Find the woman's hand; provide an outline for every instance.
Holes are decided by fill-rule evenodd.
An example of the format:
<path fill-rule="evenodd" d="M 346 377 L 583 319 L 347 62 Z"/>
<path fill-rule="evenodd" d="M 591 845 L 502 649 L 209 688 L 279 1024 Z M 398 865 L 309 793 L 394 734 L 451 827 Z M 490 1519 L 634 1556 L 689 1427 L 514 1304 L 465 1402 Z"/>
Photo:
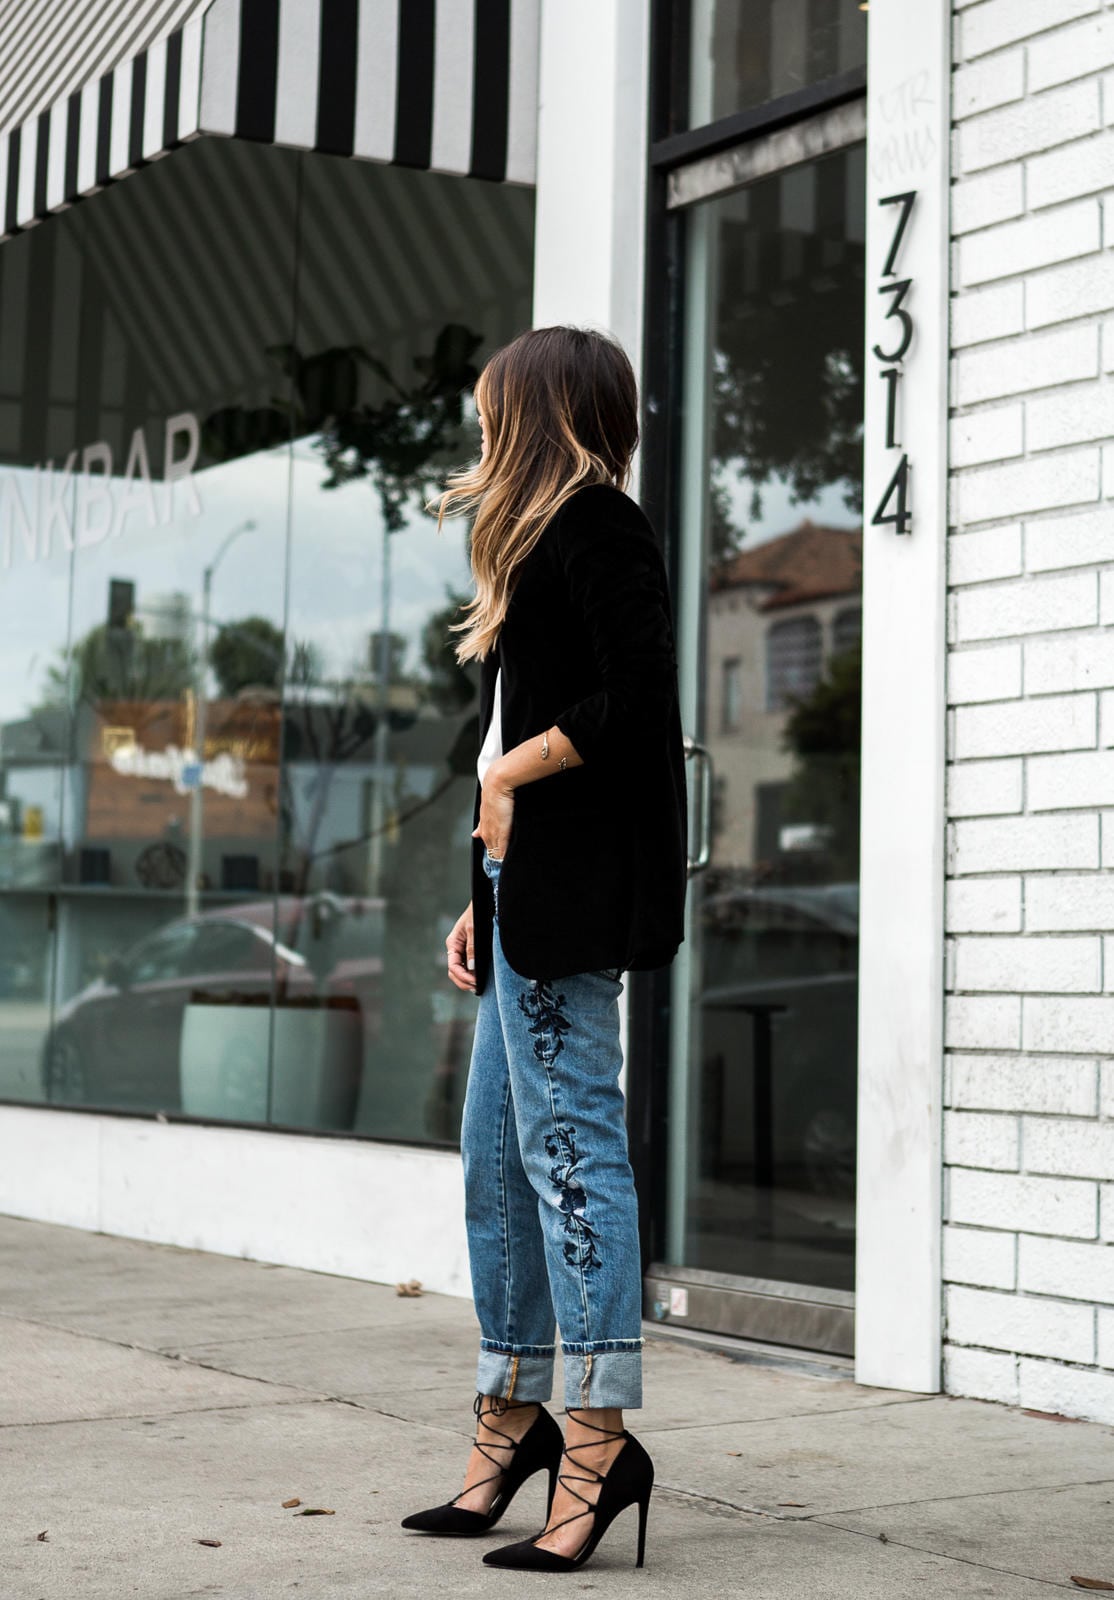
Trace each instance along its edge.
<path fill-rule="evenodd" d="M 474 928 L 472 902 L 468 906 L 457 921 L 446 940 L 448 956 L 448 976 L 457 987 L 465 992 L 474 993 L 476 985 L 474 970 Z"/>
<path fill-rule="evenodd" d="M 504 855 L 512 831 L 514 808 L 514 790 L 502 781 L 494 763 L 486 775 L 481 790 L 481 800 L 479 821 L 471 836 L 481 838 L 487 850 L 492 856 L 500 858 Z"/>

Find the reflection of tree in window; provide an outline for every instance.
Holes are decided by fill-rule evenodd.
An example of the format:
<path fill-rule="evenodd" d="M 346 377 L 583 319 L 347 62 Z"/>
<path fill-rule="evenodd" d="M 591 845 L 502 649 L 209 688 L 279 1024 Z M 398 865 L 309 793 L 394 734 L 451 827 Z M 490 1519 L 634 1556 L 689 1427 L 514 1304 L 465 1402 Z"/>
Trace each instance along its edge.
<path fill-rule="evenodd" d="M 825 489 L 839 484 L 848 510 L 860 512 L 863 399 L 863 250 L 857 178 L 864 158 L 857 148 L 764 180 L 717 204 L 718 298 L 715 322 L 713 462 L 714 507 L 712 560 L 720 559 L 739 545 L 745 531 L 731 525 L 726 484 L 736 474 L 751 487 L 749 517 L 759 522 L 763 514 L 763 487 L 777 480 L 788 486 L 793 503 L 810 503 Z"/>
<path fill-rule="evenodd" d="M 72 692 L 74 700 L 92 704 L 102 701 L 147 702 L 177 700 L 192 686 L 195 671 L 193 655 L 188 645 L 178 639 L 148 638 L 141 622 L 133 617 L 121 626 L 96 625 L 66 650 L 59 651 L 59 659 L 46 667 L 39 707 L 67 706 Z"/>
<path fill-rule="evenodd" d="M 353 481 L 367 480 L 378 495 L 388 530 L 403 529 L 407 503 L 423 503 L 439 487 L 440 467 L 459 460 L 465 421 L 464 400 L 479 374 L 471 359 L 484 337 L 459 324 L 447 324 L 438 332 L 432 353 L 414 357 L 415 383 L 400 383 L 381 359 L 359 346 L 336 347 L 305 357 L 295 346 L 278 346 L 269 352 L 289 384 L 290 400 L 276 399 L 263 408 L 225 407 L 209 415 L 201 429 L 205 453 L 213 460 L 225 461 L 298 439 L 312 438 L 328 473 L 322 487 L 333 490 Z"/>
<path fill-rule="evenodd" d="M 284 648 L 284 632 L 268 619 L 260 616 L 248 616 L 236 622 L 225 624 L 219 628 L 209 650 L 209 662 L 217 679 L 221 694 L 230 699 L 245 689 L 278 688 L 282 675 Z"/>
<path fill-rule="evenodd" d="M 422 507 L 440 486 L 447 465 L 456 464 L 478 444 L 478 430 L 464 403 L 479 373 L 472 359 L 484 336 L 453 322 L 441 327 L 430 353 L 413 357 L 414 382 L 399 381 L 380 357 L 357 345 L 335 347 L 306 357 L 292 345 L 270 351 L 288 382 L 290 398 L 253 411 L 231 406 L 209 415 L 202 430 L 205 449 L 222 460 L 293 439 L 308 439 L 325 467 L 321 488 L 332 491 L 362 480 L 377 494 L 388 538 L 407 528 L 407 506 Z M 318 773 L 296 845 L 291 837 L 296 811 L 288 796 L 282 801 L 284 847 L 294 846 L 294 861 L 285 874 L 294 892 L 306 893 L 316 864 L 330 882 L 342 856 L 395 830 L 412 814 L 433 803 L 456 778 L 474 767 L 475 727 L 465 729 L 450 751 L 446 776 L 424 800 L 381 817 L 373 804 L 363 835 L 318 852 L 317 843 L 337 766 L 360 758 L 384 766 L 386 730 L 412 725 L 417 712 L 396 703 L 399 688 L 409 688 L 411 706 L 426 698 L 445 714 L 458 711 L 476 696 L 474 682 L 452 659 L 448 623 L 457 616 L 461 596 L 453 596 L 424 629 L 418 673 L 405 672 L 406 638 L 387 627 L 372 632 L 370 660 L 356 663 L 340 679 L 325 680 L 320 654 L 312 644 L 293 641 L 285 683 L 283 786 L 290 785 L 290 762 L 311 760 Z M 251 669 L 252 648 L 245 631 L 263 632 L 254 618 L 238 625 L 239 637 L 227 637 L 223 653 L 214 648 L 213 663 L 223 682 L 240 684 Z M 260 656 L 285 650 L 281 632 L 258 640 Z M 385 799 L 373 786 L 373 800 Z"/>
<path fill-rule="evenodd" d="M 769 629 L 766 642 L 767 664 L 767 686 L 766 707 L 771 713 L 783 710 L 794 701 L 812 692 L 820 678 L 823 654 L 822 634 L 819 621 L 815 617 L 807 616 L 775 622 Z"/>
<path fill-rule="evenodd" d="M 857 877 L 859 866 L 860 757 L 861 747 L 861 646 L 857 637 L 844 649 L 832 655 L 810 693 L 796 701 L 787 718 L 784 736 L 785 746 L 795 754 L 797 764 L 784 796 L 782 818 L 787 823 L 808 823 L 826 831 L 823 874 L 831 881 L 849 881 Z"/>

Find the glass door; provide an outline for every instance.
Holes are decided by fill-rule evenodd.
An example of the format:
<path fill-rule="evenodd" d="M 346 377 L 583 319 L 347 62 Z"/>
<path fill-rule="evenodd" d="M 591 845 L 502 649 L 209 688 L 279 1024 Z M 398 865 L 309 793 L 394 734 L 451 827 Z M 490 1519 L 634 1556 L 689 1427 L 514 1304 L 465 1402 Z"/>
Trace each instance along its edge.
<path fill-rule="evenodd" d="M 851 1354 L 855 1179 L 864 262 L 864 149 L 858 143 L 691 205 L 686 211 L 677 606 L 685 728 L 708 755 L 695 765 L 695 788 L 709 784 L 705 836 L 690 883 L 687 936 L 673 969 L 665 1260 L 650 1268 L 650 1304 L 662 1321 Z"/>

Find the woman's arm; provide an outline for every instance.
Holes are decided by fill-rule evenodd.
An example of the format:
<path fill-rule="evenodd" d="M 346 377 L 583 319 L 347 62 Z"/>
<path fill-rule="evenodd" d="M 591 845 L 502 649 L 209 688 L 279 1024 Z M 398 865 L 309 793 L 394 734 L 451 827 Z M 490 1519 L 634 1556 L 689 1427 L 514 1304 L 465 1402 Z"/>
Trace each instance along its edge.
<path fill-rule="evenodd" d="M 568 737 L 555 726 L 545 733 L 530 737 L 494 761 L 488 770 L 483 787 L 485 791 L 492 779 L 494 788 L 513 790 L 561 771 L 583 765 L 583 760 Z"/>
<path fill-rule="evenodd" d="M 557 772 L 583 765 L 582 759 L 566 735 L 554 726 L 544 735 L 533 736 L 496 759 L 488 768 L 482 785 L 479 823 L 472 836 L 482 838 L 488 851 L 501 857 L 509 840 L 513 815 L 513 796 L 516 789 Z"/>

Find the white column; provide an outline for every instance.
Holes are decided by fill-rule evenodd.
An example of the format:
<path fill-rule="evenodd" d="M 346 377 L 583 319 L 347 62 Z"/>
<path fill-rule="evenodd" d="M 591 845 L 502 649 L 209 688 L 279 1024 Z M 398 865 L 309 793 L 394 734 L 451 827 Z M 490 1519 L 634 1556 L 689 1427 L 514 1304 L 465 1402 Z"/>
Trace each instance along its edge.
<path fill-rule="evenodd" d="M 638 373 L 642 334 L 649 30 L 649 0 L 542 0 L 541 14 L 535 256 L 534 326 L 568 322 L 606 330 L 621 340 Z"/>
<path fill-rule="evenodd" d="M 947 0 L 871 0 L 869 15 L 866 376 L 861 966 L 855 1373 L 858 1382 L 927 1391 L 940 1388 L 942 1054 L 946 613 L 945 608 L 950 10 Z M 904 452 L 910 463 L 911 530 L 906 536 L 870 523 Z M 887 314 L 895 298 L 882 285 L 912 279 L 904 304 L 915 325 L 912 340 L 900 362 L 885 363 L 872 353 L 876 344 L 889 353 L 900 345 L 900 318 Z M 902 207 L 878 202 L 912 189 L 917 194 L 892 273 L 883 275 Z M 886 365 L 897 366 L 896 448 L 887 445 Z"/>

